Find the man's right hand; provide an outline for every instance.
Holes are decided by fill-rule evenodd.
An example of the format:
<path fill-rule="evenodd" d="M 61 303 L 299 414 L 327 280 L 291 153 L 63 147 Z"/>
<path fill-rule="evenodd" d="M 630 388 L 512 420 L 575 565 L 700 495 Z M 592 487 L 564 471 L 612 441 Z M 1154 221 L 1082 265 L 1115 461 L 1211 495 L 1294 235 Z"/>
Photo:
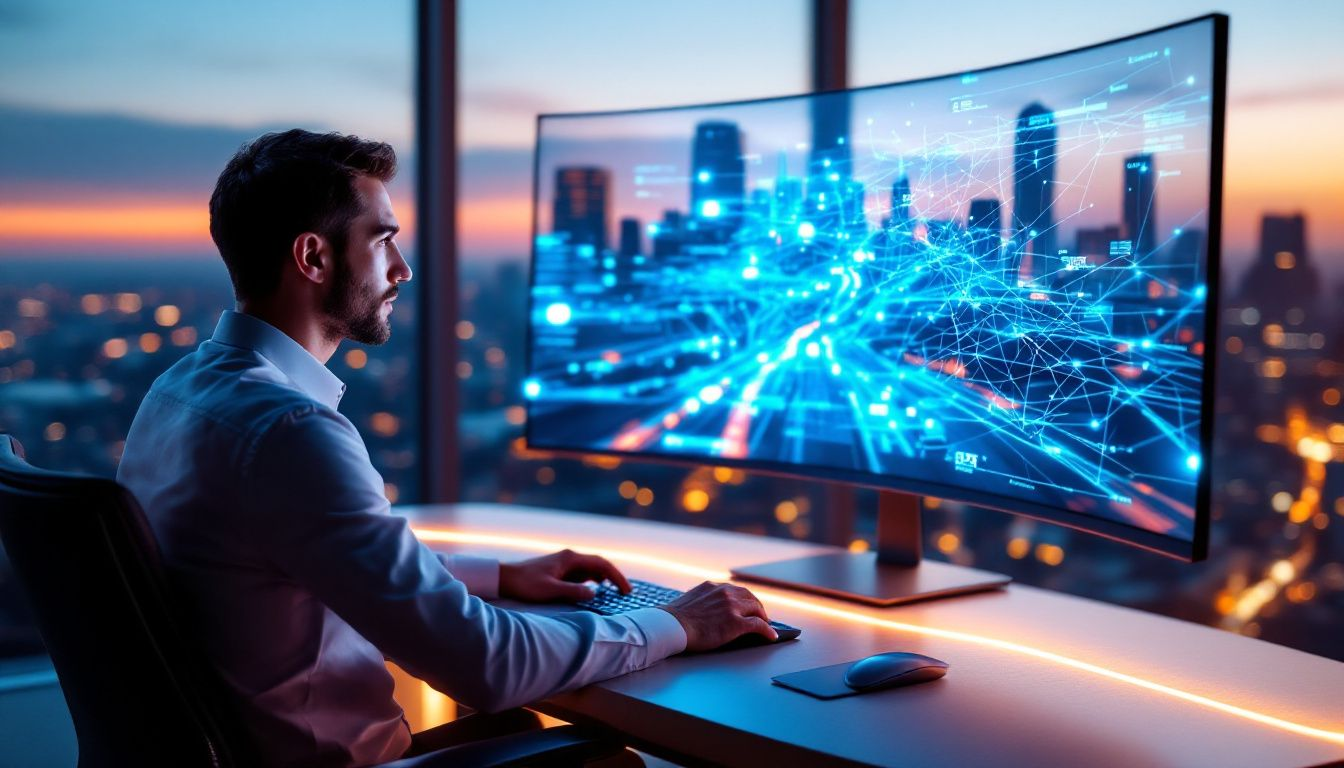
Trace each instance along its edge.
<path fill-rule="evenodd" d="M 747 633 L 757 633 L 773 641 L 778 638 L 778 633 L 768 625 L 768 617 L 761 603 L 749 590 L 730 584 L 718 584 L 704 582 L 667 605 L 659 606 L 679 620 L 687 636 L 686 651 L 692 652 L 713 650 Z"/>

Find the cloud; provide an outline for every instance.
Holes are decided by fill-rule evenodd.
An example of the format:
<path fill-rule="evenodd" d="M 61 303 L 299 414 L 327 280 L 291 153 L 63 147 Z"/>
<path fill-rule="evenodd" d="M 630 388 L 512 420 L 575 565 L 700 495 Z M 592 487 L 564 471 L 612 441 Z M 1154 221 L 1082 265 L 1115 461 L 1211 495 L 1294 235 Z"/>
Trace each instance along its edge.
<path fill-rule="evenodd" d="M 5 141 L 0 144 L 0 176 L 7 181 L 0 189 L 0 202 L 47 202 L 69 194 L 98 197 L 112 193 L 163 197 L 189 194 L 207 200 L 219 172 L 240 145 L 266 130 L 211 126 L 182 125 L 119 115 L 67 113 L 0 104 L 0 124 L 5 125 Z"/>
<path fill-rule="evenodd" d="M 524 197 L 530 195 L 533 153 L 530 148 L 481 148 L 464 150 L 459 157 L 459 195 L 481 198 L 510 197 Z"/>
<path fill-rule="evenodd" d="M 1252 91 L 1233 95 L 1229 99 L 1230 107 L 1234 108 L 1273 106 L 1284 104 L 1310 102 L 1326 102 L 1344 100 L 1344 81 L 1338 82 L 1320 82 L 1312 85 L 1281 89 Z"/>
<path fill-rule="evenodd" d="M 291 125 L 228 126 L 212 124 L 183 124 L 141 117 L 101 113 L 67 112 L 0 103 L 0 125 L 4 125 L 4 139 L 0 146 L 0 204 L 64 203 L 74 199 L 104 201 L 122 198 L 188 198 L 206 202 L 227 160 L 246 142 L 265 132 L 295 127 Z M 404 168 L 413 167 L 414 159 L 410 152 L 402 152 L 401 163 Z M 325 125 L 301 125 L 310 130 L 329 130 Z"/>
<path fill-rule="evenodd" d="M 561 111 L 557 102 L 534 92 L 522 89 L 492 88 L 486 90 L 475 89 L 463 92 L 460 108 L 464 110 L 477 110 L 509 115 L 534 115 Z"/>

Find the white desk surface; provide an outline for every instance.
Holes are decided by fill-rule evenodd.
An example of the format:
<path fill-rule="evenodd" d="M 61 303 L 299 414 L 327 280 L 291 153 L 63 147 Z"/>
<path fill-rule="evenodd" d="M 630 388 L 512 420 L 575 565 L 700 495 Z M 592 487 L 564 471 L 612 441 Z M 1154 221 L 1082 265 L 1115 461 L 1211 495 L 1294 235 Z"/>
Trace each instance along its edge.
<path fill-rule="evenodd" d="M 727 765 L 798 764 L 1096 766 L 1311 766 L 1344 760 L 1344 663 L 1195 624 L 1021 585 L 994 592 L 882 609 L 751 585 L 773 618 L 804 628 L 800 641 L 731 652 L 675 657 L 648 669 L 552 698 L 538 708 L 574 722 L 600 722 L 657 751 Z M 520 559 L 549 551 L 552 545 L 606 554 L 630 576 L 688 589 L 706 576 L 724 580 L 730 567 L 828 550 L 816 545 L 659 523 L 501 505 L 465 504 L 398 508 L 434 548 Z M 951 671 L 940 681 L 824 702 L 771 684 L 771 676 L 897 650 L 923 653 L 949 662 Z"/>

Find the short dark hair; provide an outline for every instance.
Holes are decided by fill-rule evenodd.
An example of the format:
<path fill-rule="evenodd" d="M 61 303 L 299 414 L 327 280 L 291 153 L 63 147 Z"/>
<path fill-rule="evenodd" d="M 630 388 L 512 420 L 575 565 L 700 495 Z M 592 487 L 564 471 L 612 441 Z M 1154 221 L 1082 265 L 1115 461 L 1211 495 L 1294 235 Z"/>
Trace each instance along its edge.
<path fill-rule="evenodd" d="M 295 237 L 307 231 L 325 236 L 340 256 L 347 245 L 350 222 L 362 212 L 354 183 L 358 176 L 370 176 L 386 183 L 394 177 L 398 165 L 394 149 L 388 144 L 337 133 L 318 134 L 299 129 L 262 135 L 241 147 L 220 174 L 210 201 L 210 232 L 230 274 L 238 300 L 265 298 L 275 292 Z"/>

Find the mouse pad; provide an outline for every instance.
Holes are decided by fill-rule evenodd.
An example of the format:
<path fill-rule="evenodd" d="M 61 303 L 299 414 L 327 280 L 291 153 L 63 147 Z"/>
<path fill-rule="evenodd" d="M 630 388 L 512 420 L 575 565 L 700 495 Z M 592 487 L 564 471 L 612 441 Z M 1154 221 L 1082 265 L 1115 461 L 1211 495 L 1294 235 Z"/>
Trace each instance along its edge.
<path fill-rule="evenodd" d="M 851 661 L 772 677 L 774 684 L 821 699 L 833 699 L 861 693 L 849 687 L 844 683 L 845 674 L 854 662 Z"/>

